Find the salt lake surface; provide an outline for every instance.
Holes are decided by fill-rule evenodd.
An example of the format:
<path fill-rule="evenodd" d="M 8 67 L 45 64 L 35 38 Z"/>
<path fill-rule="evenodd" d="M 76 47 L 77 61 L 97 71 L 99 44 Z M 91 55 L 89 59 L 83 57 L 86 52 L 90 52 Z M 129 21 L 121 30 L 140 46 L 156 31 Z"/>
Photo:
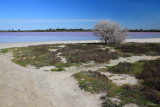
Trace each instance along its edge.
<path fill-rule="evenodd" d="M 91 32 L 0 32 L 0 43 L 6 43 L 23 42 L 28 42 L 45 41 L 70 41 L 87 40 L 96 40 L 100 39 Z M 154 38 L 160 38 L 160 32 L 129 32 L 129 37 L 126 38 L 129 39 L 137 39 Z"/>

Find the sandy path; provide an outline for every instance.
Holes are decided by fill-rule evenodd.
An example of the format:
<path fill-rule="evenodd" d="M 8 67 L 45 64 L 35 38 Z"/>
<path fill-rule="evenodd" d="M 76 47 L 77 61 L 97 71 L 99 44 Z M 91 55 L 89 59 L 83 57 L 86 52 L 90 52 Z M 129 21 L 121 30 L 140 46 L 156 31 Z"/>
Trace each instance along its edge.
<path fill-rule="evenodd" d="M 22 67 L 11 62 L 9 57 L 5 55 L 0 55 L 0 93 L 1 91 L 0 98 L 0 107 L 22 107 L 20 106 L 27 107 L 78 107 L 95 107 L 100 106 L 99 96 L 98 95 L 94 95 L 90 93 L 84 91 L 79 88 L 76 80 L 72 77 L 70 76 L 74 73 L 68 72 L 60 72 L 55 73 L 51 72 L 46 72 L 39 70 L 35 69 L 32 67 Z"/>
<path fill-rule="evenodd" d="M 0 55 L 0 107 L 21 107 L 19 106 L 28 107 L 43 107 L 48 106 L 46 107 L 51 107 L 53 106 L 53 102 L 51 102 L 42 97 L 37 91 L 35 87 L 36 82 L 34 77 L 28 70 L 21 67 L 13 63 L 3 55 Z"/>

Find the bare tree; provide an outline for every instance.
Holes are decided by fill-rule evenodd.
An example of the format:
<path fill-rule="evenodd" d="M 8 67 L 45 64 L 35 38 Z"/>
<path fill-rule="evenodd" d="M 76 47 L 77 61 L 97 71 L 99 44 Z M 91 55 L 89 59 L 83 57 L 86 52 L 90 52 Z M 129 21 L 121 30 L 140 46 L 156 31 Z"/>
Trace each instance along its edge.
<path fill-rule="evenodd" d="M 93 31 L 95 35 L 99 36 L 103 43 L 104 42 L 105 44 L 110 43 L 117 44 L 122 42 L 124 41 L 126 36 L 128 36 L 127 31 L 129 30 L 125 29 L 121 29 L 123 28 L 116 22 L 112 22 L 108 20 L 102 20 L 104 21 L 99 21 L 99 23 L 97 24 L 95 24 Z"/>

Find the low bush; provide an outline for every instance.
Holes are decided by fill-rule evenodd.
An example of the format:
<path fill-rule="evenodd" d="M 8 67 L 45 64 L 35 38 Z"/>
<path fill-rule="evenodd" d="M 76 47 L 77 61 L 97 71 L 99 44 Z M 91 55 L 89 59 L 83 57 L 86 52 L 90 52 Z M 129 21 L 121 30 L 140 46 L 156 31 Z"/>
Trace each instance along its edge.
<path fill-rule="evenodd" d="M 125 62 L 121 62 L 115 66 L 111 67 L 109 67 L 108 71 L 116 73 L 129 73 L 133 71 L 133 67 L 132 63 Z"/>
<path fill-rule="evenodd" d="M 98 72 L 88 71 L 86 72 L 80 72 L 73 75 L 78 81 L 79 82 L 79 86 L 80 88 L 86 90 L 84 91 L 88 91 L 94 93 L 107 92 L 111 94 L 109 95 L 114 94 L 115 91 L 118 86 L 114 85 L 106 76 Z"/>
<path fill-rule="evenodd" d="M 158 59 L 156 60 L 146 61 L 144 65 L 144 69 L 142 73 L 141 71 L 141 73 L 137 75 L 137 78 L 142 79 L 145 81 L 142 83 L 144 86 L 148 86 L 159 91 L 160 91 L 160 81 L 159 83 L 160 79 L 160 59 Z"/>
<path fill-rule="evenodd" d="M 103 103 L 102 102 L 102 107 L 122 107 L 122 106 L 114 103 L 110 100 L 109 99 L 105 99 Z"/>
<path fill-rule="evenodd" d="M 14 62 L 23 66 L 30 65 L 36 66 L 37 67 L 48 66 L 53 65 L 60 62 L 60 58 L 57 57 L 57 53 L 55 52 L 51 52 L 48 50 L 48 46 L 46 45 L 41 45 L 37 46 L 32 46 L 19 48 L 13 52 L 14 57 L 13 62 Z"/>
<path fill-rule="evenodd" d="M 144 65 L 144 69 L 141 73 L 137 75 L 137 78 L 142 79 L 143 79 L 143 83 L 142 84 L 144 87 L 142 91 L 143 96 L 154 103 L 159 104 L 160 104 L 160 59 L 156 59 L 158 60 L 145 61 Z"/>
<path fill-rule="evenodd" d="M 160 78 L 150 78 L 152 79 L 148 78 L 150 79 L 145 79 L 145 80 L 142 84 L 145 86 L 147 86 L 157 90 L 160 91 Z"/>
<path fill-rule="evenodd" d="M 11 50 L 15 49 L 13 48 L 7 48 L 3 49 L 0 49 L 0 53 L 4 54 L 10 51 Z"/>
<path fill-rule="evenodd" d="M 144 65 L 145 61 L 140 61 L 133 63 L 125 62 L 121 62 L 114 66 L 107 66 L 107 68 L 100 69 L 100 71 L 105 72 L 109 72 L 121 74 L 132 74 L 136 75 L 141 73 L 143 71 L 144 67 Z"/>
<path fill-rule="evenodd" d="M 82 65 L 81 63 L 70 63 L 66 62 L 68 63 L 56 63 L 54 66 L 58 68 L 63 68 L 67 67 L 76 66 L 78 67 Z"/>
<path fill-rule="evenodd" d="M 155 105 L 153 106 L 157 105 L 153 103 L 155 103 L 159 104 L 157 102 L 157 99 L 155 98 L 154 99 L 156 102 L 154 102 L 151 100 L 147 98 L 148 97 L 143 95 L 147 92 L 143 89 L 143 86 L 141 85 L 131 85 L 133 86 L 127 85 L 121 86 L 121 87 L 114 84 L 104 75 L 103 76 L 100 72 L 92 71 L 88 71 L 86 72 L 80 72 L 73 75 L 78 81 L 79 85 L 80 88 L 93 93 L 99 93 L 104 92 L 102 93 L 107 93 L 107 95 L 101 97 L 101 100 L 103 100 L 102 106 L 105 107 L 111 106 L 116 107 L 117 107 L 130 103 L 134 103 L 141 106 L 148 106 Z M 115 96 L 122 101 L 118 104 L 114 104 L 110 99 L 109 101 L 109 97 L 115 97 Z M 155 97 L 156 96 L 158 93 L 155 93 Z M 152 95 L 151 99 L 153 97 Z"/>
<path fill-rule="evenodd" d="M 151 104 L 151 102 L 144 97 L 141 93 L 142 87 L 137 85 L 129 86 L 131 85 L 124 85 L 122 88 L 121 94 L 121 98 L 124 104 L 127 103 L 134 103 L 142 106 L 146 106 Z"/>
<path fill-rule="evenodd" d="M 60 68 L 54 68 L 56 69 L 51 69 L 51 71 L 64 71 L 66 69 Z"/>
<path fill-rule="evenodd" d="M 142 95 L 147 99 L 153 102 L 153 103 L 160 104 L 160 92 L 157 91 L 153 89 L 148 87 L 144 87 L 142 90 Z"/>
<path fill-rule="evenodd" d="M 138 53 L 138 55 L 142 54 L 151 55 L 160 55 L 160 43 L 125 43 L 127 44 L 115 45 L 114 44 L 115 48 L 116 49 L 117 49 L 124 53 L 132 53 L 137 55 Z"/>
<path fill-rule="evenodd" d="M 95 45 L 83 44 L 70 44 L 63 48 L 58 50 L 58 51 L 63 53 L 61 54 L 67 58 L 67 62 L 72 63 L 83 63 L 91 61 L 94 61 L 98 63 L 102 63 L 107 62 L 111 59 L 117 59 L 119 56 L 120 55 L 116 52 L 109 52 L 109 49 L 104 49 L 106 50 L 99 49 L 100 47 L 99 45 Z"/>

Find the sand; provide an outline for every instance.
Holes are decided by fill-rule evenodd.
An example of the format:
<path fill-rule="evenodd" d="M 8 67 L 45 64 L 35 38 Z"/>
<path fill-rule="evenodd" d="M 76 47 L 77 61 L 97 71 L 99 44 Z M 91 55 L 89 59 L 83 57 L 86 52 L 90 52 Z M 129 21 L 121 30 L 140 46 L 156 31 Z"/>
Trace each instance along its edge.
<path fill-rule="evenodd" d="M 5 48 L 17 47 L 21 47 L 33 45 L 49 44 L 62 44 L 77 43 L 98 43 L 101 41 L 97 40 L 83 40 L 81 41 L 50 41 L 36 42 L 28 42 L 14 43 L 0 43 L 0 49 Z M 149 39 L 126 39 L 125 42 L 141 42 L 139 43 L 150 42 L 155 43 L 160 42 L 160 38 L 151 38 Z"/>
<path fill-rule="evenodd" d="M 6 55 L 0 54 L 0 107 L 97 107 L 101 106 L 101 102 L 98 98 L 104 93 L 98 94 L 92 94 L 83 90 L 79 89 L 77 81 L 71 76 L 76 72 L 92 70 L 93 71 L 97 70 L 100 68 L 105 68 L 106 66 L 110 66 L 118 64 L 120 62 L 126 61 L 129 62 L 134 62 L 140 60 L 145 59 L 149 60 L 158 58 L 159 57 L 145 56 L 134 56 L 127 58 L 120 58 L 117 60 L 111 60 L 110 64 L 96 64 L 93 62 L 89 63 L 89 65 L 94 65 L 90 67 L 84 67 L 87 65 L 85 64 L 79 67 L 70 67 L 66 68 L 66 71 L 58 72 L 51 72 L 50 70 L 55 66 L 43 67 L 39 69 L 35 69 L 35 68 L 30 66 L 26 67 L 22 67 L 12 62 L 11 63 L 12 56 L 10 53 L 4 54 Z M 65 41 L 61 42 L 60 41 L 56 42 L 42 42 L 20 43 L 0 43 L 0 49 L 7 48 L 15 47 L 19 47 L 33 45 L 47 44 L 66 43 L 91 43 L 100 42 L 98 41 Z M 110 74 L 113 76 L 109 76 L 112 81 L 118 85 L 129 84 L 138 84 L 137 80 L 133 76 L 129 75 L 125 75 Z M 152 39 L 155 42 L 160 42 L 160 39 Z M 145 42 L 145 40 L 140 39 L 142 40 L 136 40 L 138 41 Z M 62 61 L 67 61 L 62 57 L 61 57 Z M 108 77 L 108 73 L 103 73 L 106 74 Z M 150 39 L 147 41 L 151 41 L 151 39 Z M 131 40 L 128 41 L 131 42 Z"/>
<path fill-rule="evenodd" d="M 65 71 L 61 72 L 46 72 L 46 69 L 48 69 L 48 67 L 44 67 L 43 69 L 34 69 L 36 68 L 30 66 L 26 67 L 22 67 L 12 62 L 11 61 L 11 55 L 7 54 L 8 55 L 0 55 L 0 93 L 1 91 L 0 98 L 0 107 L 99 107 L 101 103 L 99 100 L 100 95 L 95 95 L 88 92 L 86 92 L 80 89 L 77 82 L 72 76 L 75 72 L 69 72 Z"/>

